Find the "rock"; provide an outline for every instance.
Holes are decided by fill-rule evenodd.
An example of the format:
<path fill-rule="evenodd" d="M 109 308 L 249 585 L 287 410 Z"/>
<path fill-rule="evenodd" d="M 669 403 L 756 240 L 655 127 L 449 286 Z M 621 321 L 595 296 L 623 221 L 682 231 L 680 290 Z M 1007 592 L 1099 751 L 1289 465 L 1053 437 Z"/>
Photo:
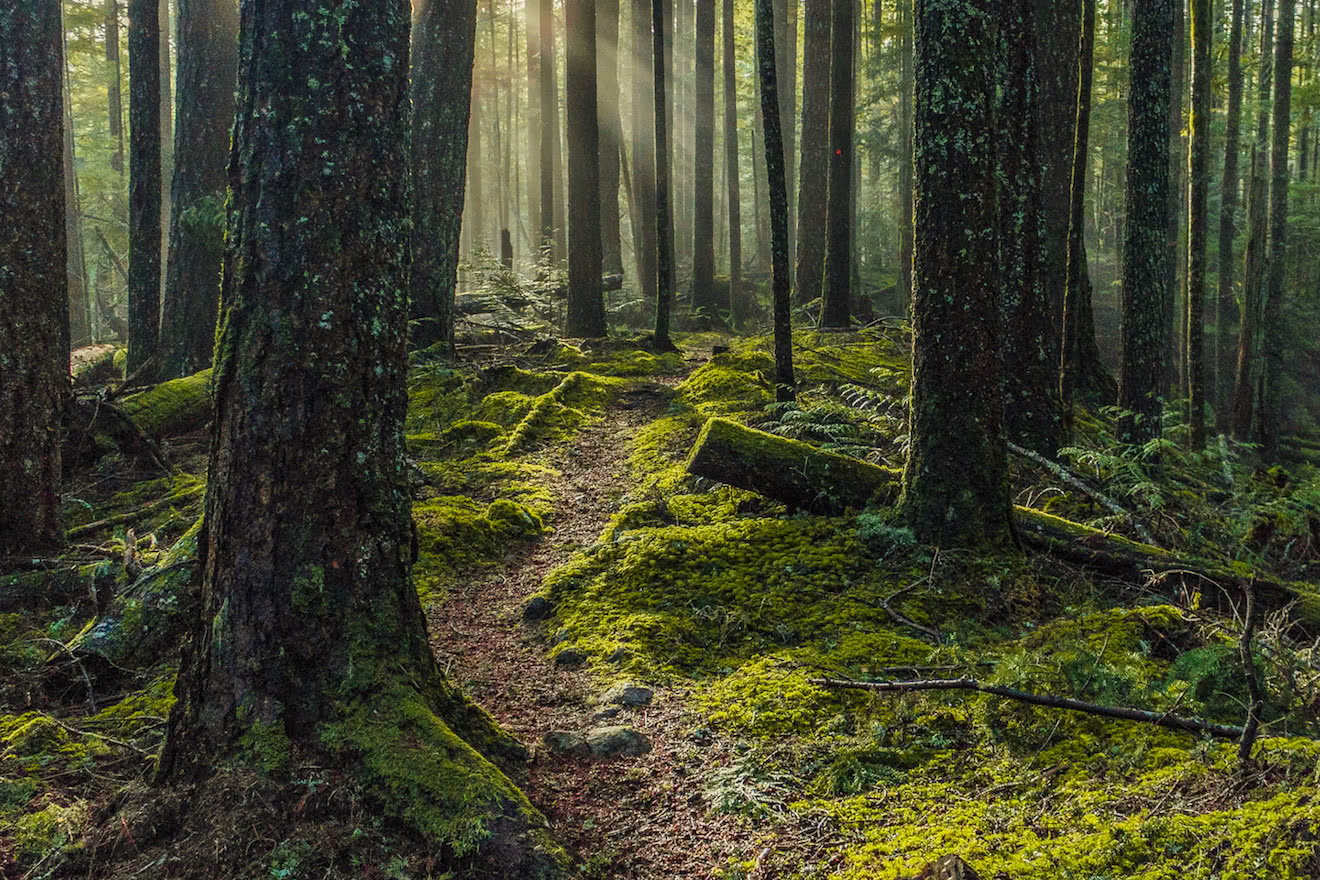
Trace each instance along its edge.
<path fill-rule="evenodd" d="M 642 685 L 631 683 L 618 683 L 605 692 L 600 701 L 604 704 L 612 704 L 630 707 L 649 705 L 653 697 L 653 689 Z"/>
<path fill-rule="evenodd" d="M 981 880 L 980 875 L 967 863 L 960 857 L 954 854 L 950 854 L 942 857 L 930 865 L 919 875 L 918 880 Z"/>
<path fill-rule="evenodd" d="M 624 726 L 604 726 L 587 731 L 586 740 L 592 756 L 598 758 L 624 757 L 641 755 L 651 750 L 651 743 L 644 735 L 634 729 Z"/>
<path fill-rule="evenodd" d="M 588 756 L 592 751 L 586 737 L 579 733 L 566 731 L 551 731 L 544 736 L 543 743 L 555 754 L 583 757 Z"/>
<path fill-rule="evenodd" d="M 584 652 L 572 648 L 568 648 L 558 653 L 554 658 L 554 666 L 561 668 L 574 668 L 582 666 L 587 661 L 587 656 Z"/>
<path fill-rule="evenodd" d="M 553 612 L 553 607 L 547 598 L 540 596 L 533 596 L 524 606 L 522 615 L 524 622 L 536 622 L 548 618 Z"/>
<path fill-rule="evenodd" d="M 592 721 L 599 721 L 612 719 L 620 713 L 621 709 L 615 705 L 611 707 L 604 709 L 596 713 L 592 717 Z"/>

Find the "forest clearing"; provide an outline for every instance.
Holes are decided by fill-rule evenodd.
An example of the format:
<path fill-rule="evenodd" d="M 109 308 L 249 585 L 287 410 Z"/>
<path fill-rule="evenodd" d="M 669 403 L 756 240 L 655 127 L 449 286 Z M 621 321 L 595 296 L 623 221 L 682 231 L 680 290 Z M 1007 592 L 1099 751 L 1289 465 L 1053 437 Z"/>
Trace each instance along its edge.
<path fill-rule="evenodd" d="M 11 0 L 0 11 L 0 878 L 181 878 L 645 880 L 1231 880 L 1320 878 L 1320 457 L 1320 261 L 1317 0 L 371 0 Z"/>

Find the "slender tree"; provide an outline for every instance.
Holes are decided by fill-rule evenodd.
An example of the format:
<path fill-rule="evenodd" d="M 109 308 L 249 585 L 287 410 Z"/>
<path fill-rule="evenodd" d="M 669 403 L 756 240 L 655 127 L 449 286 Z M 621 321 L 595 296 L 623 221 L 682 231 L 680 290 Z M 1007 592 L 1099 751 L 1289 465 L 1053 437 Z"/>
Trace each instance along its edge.
<path fill-rule="evenodd" d="M 738 136 L 734 14 L 733 0 L 723 0 L 722 17 L 723 80 L 724 102 L 724 138 L 729 234 L 729 297 L 733 324 L 740 327 L 745 317 L 746 303 L 742 294 L 742 253 L 740 179 L 738 152 L 739 140 Z"/>
<path fill-rule="evenodd" d="M 912 0 L 898 0 L 900 22 L 899 50 L 900 58 L 899 85 L 899 141 L 897 201 L 898 241 L 898 275 L 897 284 L 898 308 L 907 313 L 911 308 L 913 293 L 914 225 L 913 133 L 914 99 Z"/>
<path fill-rule="evenodd" d="M 1210 0 L 1191 0 L 1192 76 L 1188 178 L 1190 188 L 1188 203 L 1187 352 L 1188 415 L 1191 448 L 1204 449 L 1206 432 L 1205 412 L 1204 316 L 1207 262 L 1211 82 L 1213 73 L 1211 62 L 1211 32 L 1213 25 Z"/>
<path fill-rule="evenodd" d="M 465 199 L 465 176 L 476 23 L 476 4 L 465 4 L 455 8 L 440 0 L 421 0 L 414 11 L 411 93 L 414 114 L 411 155 L 413 248 L 410 288 L 413 343 L 422 348 L 441 343 L 453 347 L 453 304 L 456 285 L 462 212 Z"/>
<path fill-rule="evenodd" d="M 831 0 L 805 0 L 804 19 L 804 39 L 801 155 L 798 197 L 798 220 L 796 282 L 796 301 L 803 305 L 821 297 L 824 277 L 826 236 L 821 233 L 826 227 L 828 191 L 829 155 Z"/>
<path fill-rule="evenodd" d="M 162 306 L 162 378 L 169 379 L 189 375 L 210 365 L 212 361 L 223 249 L 224 206 L 227 183 L 226 160 L 234 112 L 234 86 L 236 81 L 238 17 L 236 0 L 179 0 L 178 13 L 177 117 L 175 153 L 188 159 L 174 164 L 166 283 Z"/>
<path fill-rule="evenodd" d="M 1229 430 L 1231 402 L 1232 338 L 1229 332 L 1231 317 L 1236 309 L 1234 293 L 1236 218 L 1239 181 L 1238 165 L 1243 84 L 1241 53 L 1243 30 L 1244 0 L 1231 0 L 1232 6 L 1228 51 L 1228 90 L 1218 246 L 1218 293 L 1215 305 L 1215 345 L 1213 399 L 1219 431 Z"/>
<path fill-rule="evenodd" d="M 597 115 L 596 38 L 596 6 L 594 0 L 566 0 L 566 123 L 570 138 L 569 163 L 569 212 L 568 293 L 566 332 L 571 337 L 599 337 L 607 334 L 601 283 L 602 261 L 601 245 L 599 136 Z"/>
<path fill-rule="evenodd" d="M 1186 34 L 1186 0 L 1174 0 L 1172 43 L 1171 88 L 1169 135 L 1171 140 L 1168 160 L 1170 164 L 1169 178 L 1166 246 L 1168 250 L 1165 270 L 1169 278 L 1164 308 L 1166 325 L 1171 329 L 1165 333 L 1165 388 L 1174 398 L 1185 396 L 1187 386 L 1185 364 L 1186 310 L 1178 308 L 1185 300 L 1185 247 L 1180 246 L 1182 225 L 1186 210 L 1184 203 L 1188 193 L 1185 178 L 1187 159 L 1183 137 L 1183 94 L 1186 84 L 1185 38 Z"/>
<path fill-rule="evenodd" d="M 620 93 L 618 67 L 620 0 L 600 0 L 597 4 L 597 61 L 601 219 L 602 266 L 605 274 L 621 274 L 623 270 L 619 207 L 621 132 L 619 104 Z"/>
<path fill-rule="evenodd" d="M 639 291 L 645 300 L 654 301 L 656 297 L 657 260 L 656 193 L 655 75 L 652 60 L 652 0 L 633 0 L 632 12 L 633 34 L 632 97 L 632 162 L 636 207 L 632 229 Z"/>
<path fill-rule="evenodd" d="M 1171 74 L 1170 65 L 1174 0 L 1132 0 L 1126 211 L 1121 303 L 1123 317 L 1120 359 L 1119 405 L 1123 411 L 1119 427 L 1120 438 L 1133 444 L 1161 436 L 1166 340 L 1170 329 L 1164 311 L 1170 278 L 1166 270 L 1169 198 L 1170 104 Z"/>
<path fill-rule="evenodd" d="M 715 0 L 697 0 L 695 12 L 695 55 L 694 104 L 695 110 L 693 194 L 693 250 L 692 305 L 713 318 L 718 318 L 718 303 L 715 292 L 714 215 L 714 70 Z"/>
<path fill-rule="evenodd" d="M 1032 12 L 1034 30 L 1028 37 L 1034 57 L 1040 116 L 1047 121 L 1038 148 L 1040 153 L 1042 261 L 1041 280 L 1049 303 L 1053 333 L 1056 340 L 1061 339 L 1067 272 L 1067 248 L 1070 213 L 1071 179 L 1075 138 L 1075 106 L 1078 90 L 1077 50 L 1081 38 L 1083 3 L 1078 1 L 1035 0 Z M 1056 349 L 1060 347 L 1057 341 L 1051 344 Z"/>
<path fill-rule="evenodd" d="M 540 213 L 541 249 L 554 248 L 556 241 L 556 165 L 554 161 L 558 136 L 557 105 L 555 74 L 553 19 L 553 0 L 539 0 L 538 45 L 539 51 L 538 92 L 541 111 L 539 136 Z"/>
<path fill-rule="evenodd" d="M 227 244 L 205 519 L 200 543 L 201 605 L 181 668 L 159 769 L 164 779 L 188 782 L 205 777 L 219 760 L 261 766 L 251 740 L 286 748 L 288 759 L 359 774 L 378 808 L 440 845 L 470 845 L 452 812 L 469 803 L 489 804 L 506 842 L 541 837 L 525 798 L 468 743 L 509 754 L 514 743 L 445 680 L 430 653 L 424 615 L 410 577 L 410 501 L 403 472 L 409 224 L 407 190 L 409 3 L 383 0 L 344 7 L 344 19 L 322 16 L 312 0 L 243 0 L 239 49 L 241 75 L 230 179 L 234 202 Z M 541 876 L 546 856 L 517 845 L 499 847 L 500 871 L 510 876 Z M 449 44 L 463 67 L 473 48 Z"/>
<path fill-rule="evenodd" d="M 1006 451 L 1001 432 L 1002 410 L 997 345 L 1000 325 L 994 154 L 995 54 L 995 4 L 987 0 L 915 0 L 915 131 L 916 247 L 914 271 L 913 374 L 909 455 L 904 476 L 904 508 L 918 540 L 947 547 L 1008 543 L 1011 533 Z"/>
<path fill-rule="evenodd" d="M 67 252 L 68 306 L 71 348 L 75 348 L 93 343 L 86 260 L 82 242 L 82 221 L 76 168 L 69 70 L 66 60 L 62 73 L 63 137 L 62 166 L 65 206 Z M 67 58 L 67 36 L 62 45 L 63 57 Z"/>
<path fill-rule="evenodd" d="M 673 351 L 675 347 L 670 337 L 670 315 L 673 299 L 673 267 L 671 199 L 671 167 L 669 128 L 669 104 L 666 91 L 668 51 L 666 45 L 668 10 L 665 0 L 652 0 L 653 80 L 657 236 L 656 281 L 657 292 L 654 325 L 654 345 L 657 351 Z"/>
<path fill-rule="evenodd" d="M 125 170 L 125 152 L 121 84 L 121 63 L 119 37 L 120 29 L 120 8 L 118 0 L 105 0 L 104 16 L 105 20 L 105 46 L 108 119 L 113 148 L 110 159 L 112 169 L 122 176 Z"/>
<path fill-rule="evenodd" d="M 171 54 L 171 29 L 170 0 L 158 0 L 160 100 L 160 136 L 161 170 L 160 218 L 161 234 L 160 247 L 161 291 L 162 297 L 165 289 L 168 253 L 168 237 L 171 221 L 171 191 L 174 162 L 174 107 L 172 59 Z"/>
<path fill-rule="evenodd" d="M 128 279 L 129 316 L 127 373 L 144 378 L 158 370 L 161 266 L 161 211 L 160 40 L 158 0 L 129 0 L 130 126 L 130 199 L 129 208 L 130 240 Z"/>
<path fill-rule="evenodd" d="M 1061 440 L 1062 414 L 1058 380 L 1059 350 L 1052 300 L 1047 290 L 1045 185 L 1047 165 L 1041 130 L 1042 101 L 1040 45 L 1033 37 L 1037 31 L 1036 0 L 1012 0 L 999 27 L 1000 53 L 997 158 L 1000 182 L 999 205 L 999 270 L 1002 314 L 1000 355 L 1008 368 L 1003 372 L 1005 432 L 1010 440 L 1050 458 L 1056 454 Z"/>
<path fill-rule="evenodd" d="M 0 352 L 5 364 L 0 373 L 0 500 L 0 556 L 54 549 L 64 543 L 59 511 L 61 423 L 69 384 L 68 287 L 63 170 L 64 114 L 62 87 L 64 76 L 61 4 L 56 0 L 33 0 L 0 8 Z"/>
<path fill-rule="evenodd" d="M 772 0 L 755 0 L 756 52 L 763 124 L 763 134 L 769 197 L 772 261 L 772 280 L 776 373 L 776 398 L 781 401 L 794 400 L 796 392 L 792 360 L 790 280 L 789 276 L 787 198 L 787 180 L 781 129 L 776 60 L 775 21 Z"/>
<path fill-rule="evenodd" d="M 832 0 L 831 23 L 828 198 L 826 225 L 826 246 L 822 316 L 822 326 L 840 328 L 850 327 L 852 281 L 852 223 L 854 112 L 854 43 L 855 37 L 854 0 Z"/>
<path fill-rule="evenodd" d="M 1263 318 L 1263 371 L 1260 430 L 1263 457 L 1270 462 L 1278 461 L 1282 414 L 1281 385 L 1283 369 L 1283 326 L 1282 309 L 1287 250 L 1287 233 L 1290 175 L 1289 167 L 1290 125 L 1295 18 L 1295 0 L 1279 0 L 1277 31 L 1275 46 L 1271 164 L 1271 186 L 1269 216 L 1270 232 L 1269 267 Z"/>

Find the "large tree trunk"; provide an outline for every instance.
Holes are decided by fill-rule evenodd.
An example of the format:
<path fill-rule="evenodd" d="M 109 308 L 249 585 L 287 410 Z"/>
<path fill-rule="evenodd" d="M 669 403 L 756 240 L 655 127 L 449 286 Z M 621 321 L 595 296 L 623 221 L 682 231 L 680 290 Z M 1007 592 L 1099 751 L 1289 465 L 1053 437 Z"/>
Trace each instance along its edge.
<path fill-rule="evenodd" d="M 632 96 L 632 179 L 635 195 L 636 209 L 633 213 L 632 231 L 639 291 L 644 300 L 653 302 L 656 297 L 657 258 L 656 193 L 656 158 L 654 76 L 652 57 L 651 0 L 633 0 L 632 10 L 633 32 L 633 64 L 631 68 Z"/>
<path fill-rule="evenodd" d="M 995 169 L 993 160 L 996 36 L 995 5 L 986 0 L 916 0 L 915 152 L 916 232 L 912 402 L 910 420 L 911 447 L 904 477 L 906 514 L 919 540 L 945 547 L 1008 543 L 1011 529 L 1006 450 L 1001 430 L 1003 405 L 998 354 L 1000 324 Z"/>
<path fill-rule="evenodd" d="M 1282 414 L 1283 333 L 1282 305 L 1286 264 L 1289 190 L 1289 156 L 1295 0 L 1279 0 L 1277 33 L 1275 45 L 1272 149 L 1271 153 L 1270 234 L 1270 257 L 1263 326 L 1263 373 L 1261 409 L 1261 440 L 1263 457 L 1270 462 L 1278 461 Z"/>
<path fill-rule="evenodd" d="M 619 105 L 620 92 L 618 70 L 620 0 L 601 0 L 597 5 L 597 62 L 600 182 L 601 204 L 600 212 L 603 273 L 607 275 L 623 274 L 624 270 L 622 261 L 619 200 L 620 174 L 621 127 Z"/>
<path fill-rule="evenodd" d="M 70 381 L 67 265 L 63 168 L 63 26 L 59 0 L 32 0 L 0 11 L 0 182 L 0 318 L 0 348 L 6 363 L 0 374 L 0 500 L 0 556 L 54 549 L 64 542 L 60 520 L 61 424 Z"/>
<path fill-rule="evenodd" d="M 129 0 L 130 124 L 130 241 L 128 277 L 129 321 L 127 374 L 147 378 L 158 369 L 161 267 L 161 219 L 160 34 L 158 0 Z"/>
<path fill-rule="evenodd" d="M 914 171 L 913 167 L 914 79 L 912 0 L 903 0 L 899 3 L 900 13 L 900 33 L 899 42 L 900 62 L 899 85 L 899 140 L 897 214 L 899 239 L 897 285 L 899 308 L 903 313 L 909 313 L 912 306 L 913 288 L 914 232 Z"/>
<path fill-rule="evenodd" d="M 416 6 L 412 58 L 413 147 L 411 155 L 413 248 L 410 290 L 414 345 L 425 348 L 438 343 L 453 344 L 454 322 L 453 306 L 456 286 L 462 211 L 465 199 L 465 178 L 476 19 L 475 3 L 460 6 L 461 15 L 441 0 L 425 0 Z"/>
<path fill-rule="evenodd" d="M 600 337 L 607 334 L 601 282 L 600 164 L 597 110 L 596 41 L 596 9 L 594 0 L 566 0 L 566 122 L 569 139 L 569 228 L 567 317 L 565 331 L 569 337 Z"/>
<path fill-rule="evenodd" d="M 212 361 L 223 249 L 226 158 L 233 119 L 237 58 L 238 13 L 236 0 L 179 0 L 176 153 L 188 159 L 174 165 L 167 274 L 162 310 L 162 378 L 169 379 L 191 375 L 209 366 Z"/>
<path fill-rule="evenodd" d="M 655 143 L 656 215 L 658 233 L 656 239 L 656 305 L 654 319 L 654 343 L 657 351 L 675 349 L 670 337 L 670 315 L 673 298 L 673 268 L 671 197 L 671 171 L 667 82 L 666 22 L 668 17 L 664 0 L 652 0 L 653 74 L 653 100 Z"/>
<path fill-rule="evenodd" d="M 1174 0 L 1133 0 L 1130 75 L 1125 237 L 1123 250 L 1121 351 L 1119 405 L 1123 411 L 1118 434 L 1124 442 L 1140 444 L 1161 435 L 1162 396 L 1165 386 L 1165 351 L 1170 327 L 1165 312 L 1170 278 L 1165 266 L 1168 258 L 1170 134 L 1171 47 Z"/>
<path fill-rule="evenodd" d="M 851 208 L 853 191 L 854 90 L 853 71 L 855 29 L 854 0 L 832 0 L 831 25 L 828 184 L 822 326 L 846 329 L 851 324 L 852 240 Z"/>
<path fill-rule="evenodd" d="M 170 0 L 158 0 L 160 95 L 160 146 L 161 156 L 160 193 L 161 235 L 160 248 L 161 290 L 163 295 L 168 254 L 168 236 L 171 220 L 171 190 L 174 162 L 174 104 L 171 50 Z"/>
<path fill-rule="evenodd" d="M 740 178 L 738 152 L 737 109 L 734 31 L 734 13 L 733 0 L 723 0 L 722 28 L 724 110 L 724 136 L 729 234 L 729 297 L 733 324 L 736 328 L 742 324 L 747 306 L 742 290 L 742 247 Z"/>
<path fill-rule="evenodd" d="M 715 296 L 714 209 L 714 65 L 715 0 L 697 0 L 695 14 L 695 52 L 694 102 L 695 112 L 693 190 L 693 239 L 692 306 L 717 320 L 719 304 Z"/>
<path fill-rule="evenodd" d="M 1034 38 L 1041 24 L 1037 19 L 1036 0 L 1015 0 L 1000 26 L 1001 51 L 998 160 L 1001 183 L 999 195 L 999 264 L 1002 314 L 1000 355 L 1003 363 L 1004 423 L 1007 438 L 1044 456 L 1055 457 L 1060 444 L 1062 415 L 1058 381 L 1059 349 L 1052 298 L 1046 284 L 1052 282 L 1046 262 L 1046 171 L 1049 167 L 1042 140 L 1042 73 L 1049 68 L 1041 63 L 1042 52 Z"/>
<path fill-rule="evenodd" d="M 1229 333 L 1232 316 L 1237 309 L 1234 293 L 1236 213 L 1238 203 L 1240 131 L 1243 84 L 1241 56 L 1244 10 L 1244 0 L 1231 0 L 1232 6 L 1228 53 L 1228 96 L 1218 244 L 1218 287 L 1214 316 L 1215 330 L 1213 386 L 1213 402 L 1218 430 L 1228 432 L 1230 423 L 1233 339 Z"/>
<path fill-rule="evenodd" d="M 755 0 L 756 51 L 764 132 L 765 160 L 768 185 L 772 260 L 772 280 L 776 373 L 776 398 L 780 401 L 794 400 L 796 391 L 792 360 L 790 271 L 788 257 L 787 182 L 781 126 L 776 63 L 775 27 L 772 0 Z"/>
<path fill-rule="evenodd" d="M 1209 0 L 1191 0 L 1191 26 L 1193 50 L 1188 178 L 1190 191 L 1188 205 L 1187 352 L 1188 420 L 1190 427 L 1190 446 L 1197 451 L 1205 447 L 1205 415 L 1204 313 L 1207 263 L 1207 238 L 1208 214 L 1211 65 L 1211 31 L 1213 27 Z"/>
<path fill-rule="evenodd" d="M 1253 146 L 1247 197 L 1248 240 L 1246 244 L 1241 318 L 1239 329 L 1233 410 L 1233 436 L 1242 442 L 1251 439 L 1255 424 L 1257 385 L 1261 375 L 1259 332 L 1262 318 L 1261 309 L 1265 297 L 1268 189 L 1266 167 L 1269 138 L 1269 100 L 1273 61 L 1273 22 L 1274 0 L 1263 0 L 1259 52 L 1257 128 Z"/>
<path fill-rule="evenodd" d="M 201 606 L 180 672 L 160 766 L 162 777 L 186 781 L 205 776 L 222 762 L 268 767 L 281 759 L 353 773 L 378 810 L 441 847 L 475 847 L 466 833 L 474 810 L 513 847 L 500 847 L 501 870 L 515 876 L 544 876 L 551 856 L 532 852 L 539 818 L 509 782 L 468 744 L 513 753 L 517 746 L 445 681 L 430 652 L 424 616 L 410 576 L 410 501 L 403 475 L 409 217 L 406 150 L 409 118 L 408 3 L 389 0 L 347 8 L 342 53 L 321 48 L 342 33 L 304 0 L 243 0 L 240 38 L 240 86 L 230 179 L 234 203 L 225 267 L 206 511 L 200 542 Z M 469 30 L 465 45 L 445 44 L 459 68 L 471 62 Z"/>
<path fill-rule="evenodd" d="M 831 0 L 805 0 L 801 155 L 798 197 L 798 219 L 796 279 L 796 302 L 803 304 L 821 297 L 823 288 L 826 238 L 822 231 L 826 229 L 829 163 Z"/>

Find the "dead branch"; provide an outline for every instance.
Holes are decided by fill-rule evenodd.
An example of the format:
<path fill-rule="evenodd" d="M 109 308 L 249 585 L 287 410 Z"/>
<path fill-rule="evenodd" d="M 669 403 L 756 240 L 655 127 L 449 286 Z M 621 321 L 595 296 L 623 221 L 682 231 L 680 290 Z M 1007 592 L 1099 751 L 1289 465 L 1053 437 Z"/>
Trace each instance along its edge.
<path fill-rule="evenodd" d="M 1134 530 L 1143 542 L 1149 545 L 1158 546 L 1153 538 L 1132 512 L 1123 507 L 1103 492 L 1089 485 L 1061 463 L 1053 461 L 1038 453 L 1010 441 L 1007 445 L 1010 451 L 1019 456 L 1026 458 L 1043 467 L 1056 477 L 1071 487 L 1093 499 L 1112 514 L 1127 519 L 1132 525 Z"/>

